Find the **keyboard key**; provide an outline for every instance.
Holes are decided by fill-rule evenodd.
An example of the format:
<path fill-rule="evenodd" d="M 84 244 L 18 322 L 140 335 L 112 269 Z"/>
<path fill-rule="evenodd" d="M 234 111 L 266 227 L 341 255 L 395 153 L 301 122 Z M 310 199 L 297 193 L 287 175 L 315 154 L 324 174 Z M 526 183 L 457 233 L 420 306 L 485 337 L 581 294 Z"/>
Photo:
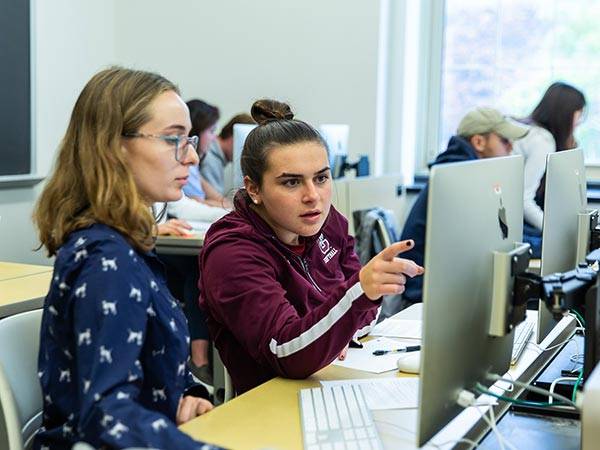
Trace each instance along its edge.
<path fill-rule="evenodd" d="M 323 397 L 324 403 L 326 407 L 327 415 L 330 428 L 334 430 L 340 428 L 340 426 L 337 412 L 336 405 L 332 391 L 329 389 L 323 389 Z"/>
<path fill-rule="evenodd" d="M 311 392 L 310 390 L 301 390 L 300 395 L 301 393 L 302 414 L 303 420 L 303 426 L 307 432 L 313 432 L 317 430 L 315 418 L 314 413 L 314 409 Z"/>
<path fill-rule="evenodd" d="M 344 393 L 348 408 L 350 417 L 352 421 L 354 427 L 359 427 L 363 426 L 362 418 L 355 396 L 352 386 L 347 385 L 343 387 Z"/>
<path fill-rule="evenodd" d="M 340 450 L 344 449 L 353 450 L 368 450 L 372 448 L 378 450 L 382 448 L 370 411 L 367 407 L 360 386 L 344 385 L 339 385 L 332 388 L 317 388 L 301 390 L 299 395 L 305 450 Z"/>
<path fill-rule="evenodd" d="M 353 429 L 344 429 L 344 439 L 347 441 L 356 439 L 355 433 Z"/>
<path fill-rule="evenodd" d="M 351 428 L 352 424 L 344 395 L 342 386 L 333 386 L 333 392 L 340 419 L 341 425 L 344 429 Z"/>
<path fill-rule="evenodd" d="M 328 425 L 326 413 L 325 408 L 323 401 L 322 393 L 321 389 L 317 388 L 312 389 L 315 412 L 317 427 L 319 431 L 328 429 Z"/>

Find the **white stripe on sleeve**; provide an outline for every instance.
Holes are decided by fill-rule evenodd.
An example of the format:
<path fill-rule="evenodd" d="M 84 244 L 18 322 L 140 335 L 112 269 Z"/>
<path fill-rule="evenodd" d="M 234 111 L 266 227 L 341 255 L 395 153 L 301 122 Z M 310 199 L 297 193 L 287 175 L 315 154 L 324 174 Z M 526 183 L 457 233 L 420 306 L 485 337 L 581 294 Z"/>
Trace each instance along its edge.
<path fill-rule="evenodd" d="M 324 317 L 303 333 L 289 341 L 279 344 L 274 338 L 270 341 L 269 345 L 270 351 L 279 358 L 287 357 L 305 348 L 315 341 L 328 331 L 344 314 L 350 310 L 353 302 L 363 294 L 363 291 L 359 281 L 348 290 L 339 301 Z"/>

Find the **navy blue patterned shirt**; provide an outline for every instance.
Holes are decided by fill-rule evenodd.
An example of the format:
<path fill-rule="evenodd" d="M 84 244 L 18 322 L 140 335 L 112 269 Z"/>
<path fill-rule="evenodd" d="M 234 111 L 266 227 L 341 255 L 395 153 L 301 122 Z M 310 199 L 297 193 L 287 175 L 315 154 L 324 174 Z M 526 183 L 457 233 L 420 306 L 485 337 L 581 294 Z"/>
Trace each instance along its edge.
<path fill-rule="evenodd" d="M 193 383 L 186 365 L 189 353 L 189 339 L 187 323 L 179 305 L 167 288 L 161 263 L 153 252 L 144 254 L 135 250 L 120 233 L 105 225 L 97 224 L 72 233 L 57 254 L 51 286 L 45 301 L 42 321 L 38 373 L 44 397 L 43 427 L 36 437 L 34 449 L 69 449 L 76 441 L 85 441 L 95 447 L 120 448 L 138 446 L 166 449 L 201 449 L 212 448 L 194 440 L 177 429 L 175 421 L 178 404 L 184 390 Z"/>

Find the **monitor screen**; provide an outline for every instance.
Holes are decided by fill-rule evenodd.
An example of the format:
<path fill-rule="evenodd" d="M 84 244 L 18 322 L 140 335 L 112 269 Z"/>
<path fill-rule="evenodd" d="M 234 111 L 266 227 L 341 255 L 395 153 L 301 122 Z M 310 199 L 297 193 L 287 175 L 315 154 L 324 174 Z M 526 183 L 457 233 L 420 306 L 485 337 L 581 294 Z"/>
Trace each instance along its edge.
<path fill-rule="evenodd" d="M 571 150 L 552 153 L 547 156 L 544 204 L 544 213 L 542 237 L 541 270 L 542 276 L 571 270 L 576 267 L 577 262 L 578 230 L 578 214 L 587 211 L 587 197 L 585 167 L 582 149 Z M 539 307 L 537 342 L 540 343 L 557 323 L 546 307 L 544 303 L 540 302 Z"/>
<path fill-rule="evenodd" d="M 233 127 L 233 169 L 231 186 L 233 190 L 236 190 L 243 186 L 243 178 L 240 164 L 243 147 L 248 134 L 258 125 L 250 124 L 244 124 L 236 123 Z"/>
<path fill-rule="evenodd" d="M 490 337 L 489 332 L 492 306 L 493 264 L 493 251 L 513 251 L 514 244 L 522 241 L 523 223 L 523 159 L 520 155 L 433 166 L 429 179 L 423 295 L 423 336 L 421 358 L 420 404 L 418 418 L 418 446 L 422 445 L 464 409 L 456 403 L 458 394 L 463 389 L 473 390 L 477 382 L 487 386 L 492 383 L 485 378 L 488 373 L 504 374 L 509 369 L 513 340 L 513 333 L 500 337 Z"/>
<path fill-rule="evenodd" d="M 333 178 L 338 178 L 343 177 L 344 173 L 343 172 L 348 153 L 348 147 L 349 125 L 343 124 L 324 124 L 319 126 L 319 132 L 325 141 L 327 146 L 330 167 Z"/>

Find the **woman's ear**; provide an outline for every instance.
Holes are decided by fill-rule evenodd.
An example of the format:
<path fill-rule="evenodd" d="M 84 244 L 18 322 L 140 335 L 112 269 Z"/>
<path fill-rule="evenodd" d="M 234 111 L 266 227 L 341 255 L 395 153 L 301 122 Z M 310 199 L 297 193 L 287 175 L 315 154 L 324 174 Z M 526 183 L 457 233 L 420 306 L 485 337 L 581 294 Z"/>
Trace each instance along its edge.
<path fill-rule="evenodd" d="M 244 186 L 247 192 L 253 203 L 257 205 L 261 203 L 260 194 L 260 190 L 258 184 L 256 183 L 247 176 L 244 176 L 243 183 L 244 181 Z"/>

